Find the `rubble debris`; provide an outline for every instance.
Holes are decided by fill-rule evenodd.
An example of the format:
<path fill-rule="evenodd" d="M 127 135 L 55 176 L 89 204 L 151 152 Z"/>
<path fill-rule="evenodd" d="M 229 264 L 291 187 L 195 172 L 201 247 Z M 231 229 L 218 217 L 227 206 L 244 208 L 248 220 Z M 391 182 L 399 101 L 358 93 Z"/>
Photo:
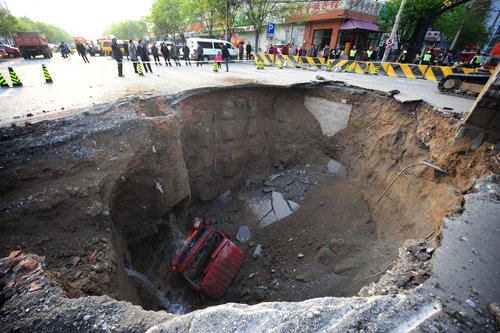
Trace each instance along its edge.
<path fill-rule="evenodd" d="M 250 229 L 245 225 L 244 225 L 239 228 L 236 238 L 242 244 L 244 244 L 250 240 L 251 236 Z"/>
<path fill-rule="evenodd" d="M 0 259 L 0 285 L 5 287 L 0 292 L 0 299 L 10 299 L 13 295 L 36 291 L 42 289 L 46 283 L 46 278 L 43 271 L 44 258 L 33 254 L 24 254 L 20 251 L 14 251 L 7 257 Z"/>
<path fill-rule="evenodd" d="M 262 245 L 258 244 L 255 249 L 253 254 L 253 258 L 256 259 L 261 257 L 262 255 Z"/>
<path fill-rule="evenodd" d="M 359 291 L 358 296 L 365 296 L 396 294 L 408 291 L 416 287 L 426 280 L 431 274 L 432 265 L 431 261 L 432 255 L 427 252 L 432 247 L 430 242 L 426 240 L 406 240 L 402 248 L 399 249 L 399 255 L 391 270 L 387 270 L 376 284 L 374 283 L 364 287 Z"/>

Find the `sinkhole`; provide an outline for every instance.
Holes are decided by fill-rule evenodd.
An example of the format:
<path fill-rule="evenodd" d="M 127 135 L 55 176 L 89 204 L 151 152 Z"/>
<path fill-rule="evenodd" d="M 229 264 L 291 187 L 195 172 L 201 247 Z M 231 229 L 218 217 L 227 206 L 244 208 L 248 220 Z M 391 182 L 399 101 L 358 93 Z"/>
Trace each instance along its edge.
<path fill-rule="evenodd" d="M 4 254 L 16 247 L 45 256 L 48 271 L 69 297 L 104 294 L 141 305 L 145 309 L 184 313 L 208 306 L 229 302 L 297 301 L 324 296 L 354 296 L 365 285 L 380 278 L 380 274 L 397 256 L 399 247 L 408 239 L 429 239 L 438 246 L 443 215 L 460 213 L 463 193 L 471 187 L 473 179 L 488 169 L 487 160 L 481 159 L 481 152 L 468 150 L 467 142 L 453 145 L 455 117 L 438 111 L 422 101 L 402 103 L 385 94 L 335 83 L 293 85 L 288 87 L 248 85 L 237 87 L 195 90 L 172 96 L 128 99 L 96 108 L 74 116 L 21 128 L 2 129 L 2 221 L 1 250 Z M 180 274 L 172 270 L 172 260 L 182 244 L 195 217 L 210 218 L 213 224 L 243 251 L 242 264 L 221 300 L 214 300 L 192 289 Z M 443 172 L 419 164 L 407 169 L 388 190 L 389 185 L 402 170 L 424 159 L 447 171 Z"/>

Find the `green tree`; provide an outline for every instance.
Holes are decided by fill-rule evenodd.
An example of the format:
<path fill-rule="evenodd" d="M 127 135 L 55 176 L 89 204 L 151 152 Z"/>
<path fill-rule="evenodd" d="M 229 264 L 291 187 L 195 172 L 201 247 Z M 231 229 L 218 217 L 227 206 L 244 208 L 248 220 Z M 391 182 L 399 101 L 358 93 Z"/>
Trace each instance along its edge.
<path fill-rule="evenodd" d="M 472 8 L 469 8 L 470 4 L 465 3 L 457 6 L 449 10 L 434 18 L 431 22 L 430 29 L 441 31 L 442 39 L 446 42 L 451 42 L 463 21 L 462 32 L 457 46 L 462 46 L 468 43 L 481 43 L 487 40 L 487 30 L 485 24 L 485 19 L 484 2 L 473 3 Z M 439 0 L 407 0 L 396 36 L 399 47 L 409 42 L 416 27 L 418 19 L 428 15 L 429 10 L 443 2 Z M 390 33 L 402 0 L 388 0 L 381 11 L 379 17 L 379 26 L 380 30 Z M 456 50 L 462 47 L 455 47 Z"/>
<path fill-rule="evenodd" d="M 14 32 L 18 30 L 18 19 L 12 15 L 11 14 L 8 10 L 4 9 L 0 9 L 0 35 L 3 36 L 7 37 L 9 34 L 9 32 Z"/>
<path fill-rule="evenodd" d="M 119 39 L 129 40 L 132 39 L 138 40 L 139 39 L 144 39 L 148 32 L 147 26 L 145 22 L 137 20 L 128 20 L 126 21 L 122 21 L 117 23 L 113 23 L 102 33 L 106 36 L 113 34 Z"/>
<path fill-rule="evenodd" d="M 267 25 L 266 20 L 271 17 L 277 16 L 276 10 L 279 9 L 277 1 L 259 0 L 245 0 L 245 8 L 247 16 L 250 22 L 254 27 L 256 35 L 255 38 L 255 44 L 257 48 L 259 44 L 258 45 L 260 35 Z"/>
<path fill-rule="evenodd" d="M 228 28 L 228 32 L 227 39 L 230 40 L 232 35 L 234 32 L 235 24 L 235 20 L 241 6 L 241 1 L 235 0 L 227 0 L 225 1 L 219 1 L 216 6 L 216 13 L 218 17 L 219 27 L 225 31 L 226 23 Z M 227 12 L 227 24 L 226 21 L 226 10 Z"/>
<path fill-rule="evenodd" d="M 191 0 L 186 3 L 186 8 L 185 9 L 188 15 L 188 20 L 191 22 L 201 21 L 202 25 L 207 29 L 209 35 L 212 36 L 214 28 L 216 27 L 220 19 L 218 10 L 219 0 Z"/>
<path fill-rule="evenodd" d="M 175 33 L 179 34 L 183 40 L 185 40 L 184 33 L 190 22 L 189 18 L 190 14 L 189 10 L 190 8 L 189 4 L 183 0 L 157 0 L 152 6 L 151 13 L 147 18 L 148 22 L 151 23 L 153 30 L 163 36 L 170 34 L 174 35 L 174 42 L 175 40 Z"/>

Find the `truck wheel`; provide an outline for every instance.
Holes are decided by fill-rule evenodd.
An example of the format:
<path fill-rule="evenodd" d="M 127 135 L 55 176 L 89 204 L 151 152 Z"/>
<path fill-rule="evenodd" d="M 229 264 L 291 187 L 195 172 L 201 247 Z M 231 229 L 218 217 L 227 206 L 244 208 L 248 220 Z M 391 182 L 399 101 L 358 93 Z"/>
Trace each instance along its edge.
<path fill-rule="evenodd" d="M 12 53 L 8 53 L 8 57 L 11 58 L 15 58 L 15 55 Z"/>

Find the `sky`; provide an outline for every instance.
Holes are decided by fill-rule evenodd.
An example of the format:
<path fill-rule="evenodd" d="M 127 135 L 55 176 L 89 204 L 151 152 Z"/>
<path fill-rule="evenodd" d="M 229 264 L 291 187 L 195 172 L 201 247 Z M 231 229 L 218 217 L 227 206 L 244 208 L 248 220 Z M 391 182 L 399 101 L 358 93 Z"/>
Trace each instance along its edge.
<path fill-rule="evenodd" d="M 25 16 L 34 21 L 40 21 L 58 26 L 65 30 L 73 36 L 81 36 L 88 39 L 96 39 L 101 36 L 103 31 L 107 29 L 111 23 L 128 20 L 138 20 L 143 16 L 148 15 L 151 7 L 155 0 L 44 0 L 1 0 L 1 2 L 6 4 L 11 13 L 16 17 Z"/>

